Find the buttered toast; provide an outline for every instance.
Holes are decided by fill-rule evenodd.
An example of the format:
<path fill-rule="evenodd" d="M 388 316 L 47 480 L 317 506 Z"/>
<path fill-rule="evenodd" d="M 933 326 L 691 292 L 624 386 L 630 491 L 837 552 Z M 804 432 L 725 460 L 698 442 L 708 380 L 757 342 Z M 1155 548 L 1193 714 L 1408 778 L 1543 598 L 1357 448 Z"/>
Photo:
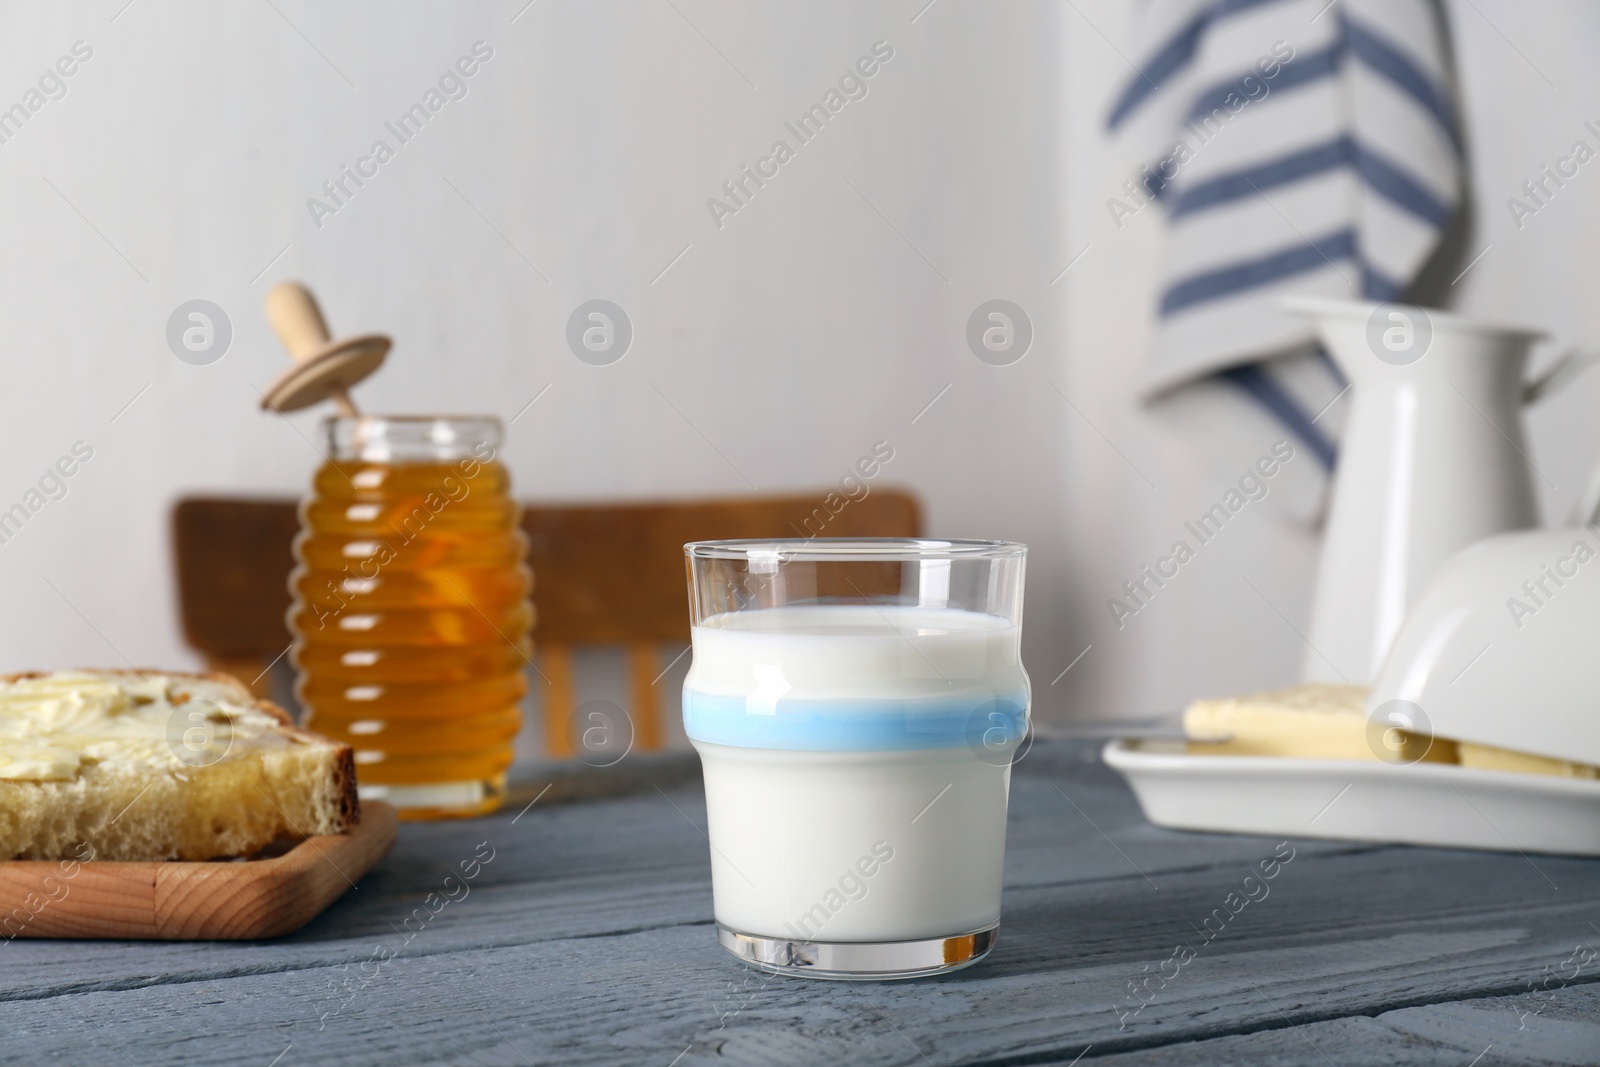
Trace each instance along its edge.
<path fill-rule="evenodd" d="M 234 678 L 219 674 L 99 670 L 21 674 L 0 678 L 0 859 L 58 859 L 90 855 L 99 860 L 201 860 L 253 854 L 280 837 L 296 838 L 342 832 L 360 820 L 351 748 L 296 728 L 282 708 L 256 698 Z"/>

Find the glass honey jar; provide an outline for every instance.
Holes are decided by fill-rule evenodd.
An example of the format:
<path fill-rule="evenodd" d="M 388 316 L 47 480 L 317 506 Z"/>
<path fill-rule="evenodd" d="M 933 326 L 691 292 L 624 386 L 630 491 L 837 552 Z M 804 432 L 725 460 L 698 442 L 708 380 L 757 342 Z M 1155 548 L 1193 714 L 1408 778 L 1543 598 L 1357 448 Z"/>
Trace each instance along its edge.
<path fill-rule="evenodd" d="M 361 798 L 386 801 L 409 819 L 480 815 L 499 807 L 519 725 L 533 617 L 525 540 L 506 468 L 496 458 L 504 434 L 495 417 L 333 417 L 322 424 L 328 459 L 302 504 L 291 585 L 292 660 L 298 672 L 296 693 L 312 729 L 353 746 Z"/>

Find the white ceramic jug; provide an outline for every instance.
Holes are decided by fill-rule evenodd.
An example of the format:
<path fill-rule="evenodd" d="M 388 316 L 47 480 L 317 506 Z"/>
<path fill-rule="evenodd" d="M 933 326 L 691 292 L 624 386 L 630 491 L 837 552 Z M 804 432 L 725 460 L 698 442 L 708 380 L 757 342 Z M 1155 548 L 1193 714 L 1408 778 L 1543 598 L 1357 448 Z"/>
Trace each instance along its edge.
<path fill-rule="evenodd" d="M 1302 674 L 1306 681 L 1372 682 L 1404 618 L 1446 558 L 1467 545 L 1494 534 L 1538 525 L 1532 469 L 1522 429 L 1521 407 L 1565 383 L 1596 359 L 1596 354 L 1569 351 L 1535 382 L 1523 380 L 1529 349 L 1545 335 L 1533 330 L 1486 325 L 1440 311 L 1404 305 L 1290 296 L 1285 309 L 1312 318 L 1321 340 L 1352 386 L 1335 477 Z"/>

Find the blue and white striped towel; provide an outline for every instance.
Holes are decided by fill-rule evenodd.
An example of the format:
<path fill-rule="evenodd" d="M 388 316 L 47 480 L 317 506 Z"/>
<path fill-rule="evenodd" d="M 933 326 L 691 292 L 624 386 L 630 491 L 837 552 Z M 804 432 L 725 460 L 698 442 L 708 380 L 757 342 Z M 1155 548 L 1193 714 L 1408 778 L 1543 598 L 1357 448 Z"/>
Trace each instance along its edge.
<path fill-rule="evenodd" d="M 1107 125 L 1138 144 L 1151 163 L 1107 205 L 1117 225 L 1154 201 L 1161 203 L 1171 223 L 1157 344 L 1145 394 L 1159 400 L 1201 384 L 1209 397 L 1230 395 L 1294 434 L 1327 469 L 1333 464 L 1334 442 L 1313 419 L 1345 387 L 1340 375 L 1316 348 L 1308 322 L 1283 312 L 1278 301 L 1289 292 L 1384 300 L 1400 298 L 1422 269 L 1463 199 L 1463 162 L 1442 11 L 1430 0 L 1150 0 L 1144 13 L 1137 70 L 1113 105 Z"/>

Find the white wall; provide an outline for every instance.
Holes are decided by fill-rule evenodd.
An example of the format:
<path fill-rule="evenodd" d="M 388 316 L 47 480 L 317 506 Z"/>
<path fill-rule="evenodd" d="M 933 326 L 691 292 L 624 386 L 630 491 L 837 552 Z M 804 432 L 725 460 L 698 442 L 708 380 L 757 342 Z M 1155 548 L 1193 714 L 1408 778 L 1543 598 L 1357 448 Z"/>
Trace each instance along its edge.
<path fill-rule="evenodd" d="M 336 331 L 386 330 L 398 340 L 388 367 L 357 394 L 368 411 L 492 411 L 508 419 L 550 386 L 513 427 L 505 454 L 525 498 L 608 499 L 822 489 L 880 438 L 897 450 L 884 478 L 922 494 L 932 534 L 1016 538 L 1032 544 L 1026 650 L 1043 714 L 1099 717 L 1170 709 L 1194 694 L 1287 680 L 1295 669 L 1316 543 L 1265 510 L 1249 514 L 1122 632 L 1111 626 L 1103 601 L 1224 485 L 1133 406 L 1161 232 L 1152 212 L 1115 231 L 1103 207 L 1127 164 L 1101 137 L 1105 101 L 1127 75 L 1130 6 L 1109 0 L 772 5 L 684 0 L 597 4 L 217 4 L 109 1 L 0 9 L 0 107 L 9 104 L 78 39 L 95 54 L 0 152 L 1 508 L 16 500 L 77 439 L 96 454 L 0 553 L 0 667 L 193 663 L 176 622 L 166 519 L 173 499 L 196 491 L 299 493 L 316 464 L 314 413 L 283 420 L 256 412 L 256 395 L 284 361 L 258 310 L 267 286 L 290 275 L 316 287 Z M 1587 301 L 1600 183 L 1587 172 L 1521 232 L 1512 231 L 1502 200 L 1578 135 L 1600 77 L 1585 60 L 1600 16 L 1571 0 L 1530 26 L 1512 0 L 1454 5 L 1488 256 L 1460 283 L 1462 308 L 1548 324 L 1568 337 L 1600 335 Z M 881 38 L 896 50 L 869 89 L 719 230 L 704 203 Z M 305 202 L 481 38 L 495 49 L 462 101 L 451 102 L 320 230 Z M 1600 381 L 1586 381 L 1531 416 L 1550 515 L 1575 494 L 1596 436 L 1591 410 Z M 563 342 L 569 312 L 597 296 L 623 305 L 637 332 L 627 358 L 607 368 L 581 364 Z M 1023 305 L 1036 328 L 1033 350 L 1008 368 L 979 363 L 963 340 L 968 314 L 993 297 Z M 193 297 L 221 304 L 235 329 L 228 355 L 208 367 L 180 363 L 163 339 L 169 313 Z"/>
<path fill-rule="evenodd" d="M 192 663 L 176 626 L 166 520 L 172 499 L 196 491 L 301 492 L 316 464 L 314 413 L 283 420 L 256 412 L 257 393 L 285 362 L 258 309 L 267 286 L 287 275 L 311 282 L 337 331 L 388 330 L 398 342 L 387 368 L 357 393 L 368 411 L 494 411 L 509 420 L 548 385 L 550 391 L 512 427 L 506 455 L 521 495 L 536 499 L 631 498 L 827 489 L 880 438 L 896 448 L 883 479 L 918 490 L 935 533 L 1024 539 L 1037 545 L 1030 641 L 1045 659 L 1062 625 L 1064 448 L 1058 405 L 1038 386 L 1061 373 L 1060 318 L 1048 283 L 1060 268 L 1055 15 L 1047 6 L 942 3 L 914 21 L 919 5 L 841 3 L 761 8 L 687 0 L 605 4 L 341 5 L 189 4 L 143 0 L 115 17 L 118 4 L 12 8 L 0 33 L 0 98 L 10 99 L 79 38 L 95 50 L 62 99 L 48 103 L 0 153 L 0 322 L 7 364 L 0 499 L 10 500 L 76 439 L 94 446 L 95 459 L 0 552 L 0 662 L 9 667 L 105 662 Z M 461 101 L 449 104 L 319 230 L 305 205 L 324 180 L 365 153 L 393 120 L 480 38 L 495 49 Z M 1039 335 L 1033 353 L 1013 368 L 980 364 L 963 341 L 967 316 L 979 302 L 1002 295 L 1028 307 Z M 580 363 L 563 340 L 569 312 L 597 296 L 622 304 L 637 330 L 627 358 L 608 368 Z M 224 307 L 236 331 L 230 352 L 209 367 L 182 364 L 164 343 L 165 320 L 179 303 L 199 296 Z M 813 143 L 801 146 L 783 129 L 881 39 L 895 55 Z M 715 226 L 705 201 L 782 136 L 797 155 L 737 216 Z"/>

